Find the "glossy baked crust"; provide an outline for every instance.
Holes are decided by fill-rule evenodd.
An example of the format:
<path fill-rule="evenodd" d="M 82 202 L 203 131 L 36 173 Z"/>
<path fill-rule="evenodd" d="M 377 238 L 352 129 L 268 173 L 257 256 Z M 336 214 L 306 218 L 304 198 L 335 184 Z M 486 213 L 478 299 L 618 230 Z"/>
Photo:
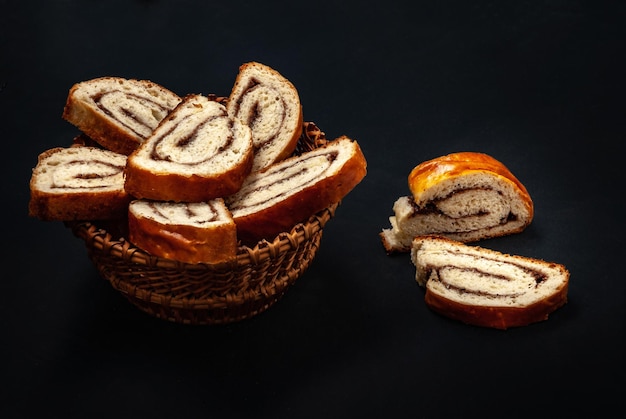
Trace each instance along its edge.
<path fill-rule="evenodd" d="M 228 195 L 238 190 L 249 171 L 252 160 L 252 153 L 238 165 L 236 169 L 209 177 L 192 175 L 186 176 L 176 173 L 158 172 L 151 170 L 147 170 L 133 165 L 133 160 L 129 160 L 126 173 L 125 188 L 133 197 L 178 202 L 200 202 Z"/>
<path fill-rule="evenodd" d="M 224 223 L 208 228 L 199 226 L 170 223 L 165 224 L 132 211 L 128 211 L 128 238 L 131 243 L 153 255 L 165 258 L 193 264 L 200 263 L 216 263 L 232 259 L 236 256 L 238 246 L 235 222 Z"/>
<path fill-rule="evenodd" d="M 503 163 L 486 154 L 475 152 L 458 152 L 428 160 L 415 167 L 408 176 L 408 185 L 415 201 L 418 205 L 426 199 L 425 193 L 445 180 L 464 176 L 477 172 L 484 172 L 501 178 L 505 181 L 514 185 L 528 212 L 530 220 L 534 214 L 534 206 L 531 198 L 526 188 Z"/>
<path fill-rule="evenodd" d="M 390 227 L 383 229 L 379 235 L 387 253 L 408 252 L 413 238 L 420 235 L 436 234 L 466 243 L 522 232 L 531 223 L 534 216 L 534 206 L 531 197 L 523 184 L 500 162 L 487 154 L 472 152 L 460 152 L 443 156 L 421 163 L 412 170 L 408 177 L 408 185 L 412 195 L 402 196 L 395 201 L 393 207 L 393 215 L 389 217 Z"/>
<path fill-rule="evenodd" d="M 557 293 L 543 300 L 524 308 L 516 307 L 492 307 L 461 304 L 431 292 L 427 289 L 425 293 L 425 302 L 432 310 L 451 319 L 467 324 L 504 330 L 509 328 L 525 326 L 548 319 L 549 315 L 567 303 L 568 284 L 564 284 Z"/>
<path fill-rule="evenodd" d="M 430 309 L 446 317 L 471 325 L 501 329 L 524 326 L 541 321 L 547 320 L 550 314 L 567 303 L 570 273 L 563 265 L 534 258 L 501 253 L 494 250 L 476 246 L 471 246 L 439 236 L 423 236 L 415 239 L 411 258 L 416 267 L 416 279 L 419 285 L 425 288 L 425 302 Z M 418 259 L 415 253 L 422 243 L 435 243 L 438 249 L 449 250 L 449 256 L 436 259 L 432 256 Z M 464 273 L 459 275 L 450 282 L 443 271 L 451 268 Z M 469 265 L 460 259 L 466 256 L 477 260 Z M 476 276 L 480 277 L 487 285 L 474 282 Z M 480 304 L 472 295 L 479 295 L 483 300 Z M 532 277 L 533 287 L 525 288 Z M 516 289 L 511 288 L 515 282 L 519 284 Z M 445 260 L 442 265 L 438 264 L 437 260 Z M 525 272 L 517 276 L 516 272 Z M 452 297 L 445 297 L 444 293 Z"/>
<path fill-rule="evenodd" d="M 317 212 L 333 204 L 341 201 L 366 175 L 367 167 L 366 160 L 357 142 L 351 139 L 354 145 L 354 153 L 335 175 L 321 177 L 295 193 L 289 194 L 274 205 L 268 206 L 247 215 L 239 216 L 233 210 L 233 216 L 237 225 L 238 236 L 244 244 L 251 245 L 263 239 L 271 240 L 281 232 L 290 230 L 298 223 L 304 221 Z M 302 157 L 292 157 L 279 162 L 275 167 L 283 166 L 296 161 Z M 332 140 L 324 146 L 314 150 L 315 153 L 319 153 L 333 144 Z M 271 167 L 259 173 L 271 173 Z M 347 137 L 341 137 L 333 141 L 347 140 Z M 225 198 L 228 205 L 229 199 Z"/>

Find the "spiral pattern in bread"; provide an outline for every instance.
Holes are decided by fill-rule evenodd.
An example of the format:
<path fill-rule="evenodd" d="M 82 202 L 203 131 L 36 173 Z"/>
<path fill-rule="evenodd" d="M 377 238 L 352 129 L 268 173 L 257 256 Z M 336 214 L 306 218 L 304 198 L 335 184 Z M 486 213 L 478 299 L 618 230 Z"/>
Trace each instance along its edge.
<path fill-rule="evenodd" d="M 302 110 L 298 93 L 292 83 L 271 67 L 255 62 L 251 62 L 242 65 L 227 102 L 229 116 L 240 119 L 251 128 L 255 153 L 252 171 L 260 170 L 291 155 L 302 132 L 303 119 Z"/>
<path fill-rule="evenodd" d="M 393 205 L 394 215 L 390 218 L 391 228 L 382 230 L 381 237 L 384 245 L 388 252 L 405 252 L 409 250 L 413 237 L 421 235 L 436 234 L 464 242 L 471 242 L 519 232 L 523 230 L 530 224 L 534 214 L 533 203 L 525 187 L 501 162 L 483 153 L 463 152 L 444 156 L 419 164 L 409 173 L 408 182 L 412 195 L 400 197 Z"/>
<path fill-rule="evenodd" d="M 250 128 L 238 120 L 228 117 L 225 106 L 202 95 L 188 95 L 162 122 L 153 133 L 139 148 L 128 157 L 125 185 L 130 194 L 138 198 L 168 201 L 201 202 L 228 195 L 237 191 L 250 171 L 253 157 L 252 141 Z"/>
<path fill-rule="evenodd" d="M 271 239 L 281 232 L 290 230 L 296 223 L 304 221 L 313 214 L 339 201 L 361 181 L 366 173 L 366 161 L 357 142 L 343 135 L 326 145 L 287 159 L 273 165 L 262 171 L 251 173 L 237 193 L 225 198 L 237 226 L 239 238 L 246 243 L 253 243 L 262 239 Z"/>
<path fill-rule="evenodd" d="M 502 329 L 525 325 L 547 319 L 549 314 L 566 303 L 569 280 L 569 273 L 563 265 L 551 262 L 515 255 L 504 254 L 493 250 L 468 245 L 442 237 L 428 236 L 416 237 L 412 244 L 411 259 L 416 268 L 416 282 L 426 289 L 425 300 L 428 306 L 445 316 L 471 324 Z"/>
<path fill-rule="evenodd" d="M 70 90 L 63 113 L 64 118 L 78 127 L 84 133 L 109 150 L 128 155 L 133 151 L 145 140 L 172 109 L 180 102 L 181 98 L 167 89 L 155 83 L 145 80 L 127 79 L 116 77 L 103 77 L 74 84 Z"/>
<path fill-rule="evenodd" d="M 29 210 L 29 215 L 45 220 L 60 220 L 64 221 L 77 220 L 108 219 L 123 217 L 130 199 L 124 188 L 124 168 L 128 157 L 124 155 L 93 147 L 76 146 L 67 148 L 57 147 L 41 153 L 31 176 Z"/>

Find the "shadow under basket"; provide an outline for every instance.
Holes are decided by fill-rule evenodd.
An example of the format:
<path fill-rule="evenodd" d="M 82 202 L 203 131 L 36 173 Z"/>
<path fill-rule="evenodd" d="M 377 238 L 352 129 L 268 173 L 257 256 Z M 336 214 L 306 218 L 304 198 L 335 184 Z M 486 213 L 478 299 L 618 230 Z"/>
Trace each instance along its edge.
<path fill-rule="evenodd" d="M 279 233 L 272 241 L 262 240 L 253 247 L 239 246 L 236 258 L 230 261 L 214 264 L 190 264 L 154 256 L 136 247 L 124 238 L 125 225 L 116 225 L 112 222 L 88 221 L 66 223 L 74 235 L 84 240 L 89 257 L 102 277 L 133 304 L 144 312 L 161 319 L 184 324 L 224 324 L 244 320 L 265 311 L 281 298 L 289 287 L 305 272 L 312 262 L 320 246 L 324 226 L 334 215 L 339 203 L 335 203 L 311 216 L 307 221 L 297 224 L 288 232 Z M 295 155 L 316 148 L 327 142 L 324 134 L 311 122 L 306 122 Z"/>

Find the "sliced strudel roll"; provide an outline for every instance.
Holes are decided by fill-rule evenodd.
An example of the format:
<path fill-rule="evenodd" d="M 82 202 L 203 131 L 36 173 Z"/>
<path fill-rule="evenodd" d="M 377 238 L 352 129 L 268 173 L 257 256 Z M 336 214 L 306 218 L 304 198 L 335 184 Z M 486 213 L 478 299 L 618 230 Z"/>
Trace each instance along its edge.
<path fill-rule="evenodd" d="M 105 148 L 123 154 L 128 155 L 138 147 L 152 132 L 160 122 L 181 100 L 179 96 L 167 89 L 155 83 L 146 80 L 126 79 L 118 77 L 103 77 L 77 83 L 70 88 L 62 117 Z"/>
<path fill-rule="evenodd" d="M 235 224 L 222 198 L 218 198 L 207 202 L 195 203 L 180 203 L 144 200 L 133 200 L 128 207 L 128 238 L 131 243 L 153 255 L 188 263 L 217 263 L 234 258 L 237 252 L 238 244 Z"/>
<path fill-rule="evenodd" d="M 263 64 L 255 62 L 242 64 L 227 102 L 229 117 L 238 118 L 251 127 L 255 153 L 252 171 L 260 170 L 291 155 L 302 132 L 303 121 L 302 108 L 297 90 L 291 82 L 274 69 Z"/>
<path fill-rule="evenodd" d="M 225 198 L 237 226 L 238 235 L 244 244 L 251 244 L 263 239 L 272 240 L 279 232 L 288 231 L 299 222 L 303 222 L 313 214 L 333 204 L 341 201 L 366 175 L 366 160 L 357 142 L 343 135 L 321 147 L 281 161 L 270 166 L 265 170 L 251 173 L 246 179 L 238 192 Z"/>
<path fill-rule="evenodd" d="M 225 106 L 202 95 L 188 95 L 161 123 L 145 141 L 128 158 L 125 183 L 126 190 L 135 197 L 156 200 L 186 202 L 201 202 L 228 195 L 237 191 L 250 171 L 253 157 L 252 139 L 250 128 L 237 119 L 230 118 L 227 114 Z"/>
<path fill-rule="evenodd" d="M 380 235 L 383 245 L 388 253 L 409 251 L 414 236 L 436 234 L 463 242 L 471 242 L 521 232 L 531 223 L 534 213 L 533 201 L 525 187 L 501 162 L 486 154 L 471 152 L 461 152 L 440 157 L 421 163 L 412 170 L 407 179 L 412 195 L 400 197 L 393 205 L 394 216 L 389 217 L 391 228 L 383 229 Z"/>
<path fill-rule="evenodd" d="M 127 156 L 97 147 L 74 146 L 67 148 L 58 147 L 45 151 L 39 155 L 37 163 L 31 175 L 30 188 L 29 215 L 44 220 L 64 221 L 110 219 L 125 218 L 130 197 L 124 189 L 124 172 Z"/>
<path fill-rule="evenodd" d="M 442 237 L 430 236 L 421 236 L 412 241 L 411 259 L 416 268 L 416 279 L 419 285 L 425 288 L 425 302 L 432 310 L 450 318 L 472 325 L 501 329 L 522 326 L 548 319 L 549 315 L 557 309 L 566 304 L 570 273 L 560 264 L 522 256 L 505 254 L 492 250 L 465 244 Z"/>

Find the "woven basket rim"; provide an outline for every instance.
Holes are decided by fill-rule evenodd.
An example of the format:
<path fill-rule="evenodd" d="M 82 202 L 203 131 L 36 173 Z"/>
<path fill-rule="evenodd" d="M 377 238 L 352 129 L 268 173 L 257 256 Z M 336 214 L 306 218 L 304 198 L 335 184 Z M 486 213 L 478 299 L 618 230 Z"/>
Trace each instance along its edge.
<path fill-rule="evenodd" d="M 258 242 L 252 247 L 245 245 L 239 245 L 235 259 L 214 263 L 200 263 L 194 264 L 152 255 L 142 249 L 137 247 L 124 237 L 114 238 L 111 233 L 104 228 L 98 226 L 96 221 L 88 221 L 66 222 L 68 226 L 76 236 L 84 240 L 87 245 L 112 256 L 134 263 L 156 268 L 182 270 L 223 270 L 238 266 L 261 263 L 299 245 L 310 238 L 314 234 L 323 229 L 326 224 L 334 215 L 339 203 L 335 203 L 311 216 L 307 221 L 296 224 L 289 232 L 281 232 L 271 241 L 264 239 Z"/>

